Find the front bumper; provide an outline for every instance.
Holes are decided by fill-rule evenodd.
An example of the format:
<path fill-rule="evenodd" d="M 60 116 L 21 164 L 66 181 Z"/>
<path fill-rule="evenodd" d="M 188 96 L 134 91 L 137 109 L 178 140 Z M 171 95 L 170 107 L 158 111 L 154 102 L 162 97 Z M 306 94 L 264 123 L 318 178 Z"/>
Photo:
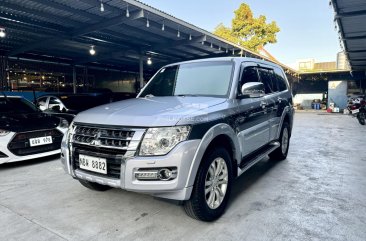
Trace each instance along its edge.
<path fill-rule="evenodd" d="M 110 186 L 115 188 L 119 188 L 131 191 L 150 194 L 158 197 L 176 200 L 189 200 L 192 190 L 192 186 L 186 186 L 187 181 L 190 176 L 191 168 L 196 152 L 200 143 L 200 140 L 195 140 L 185 141 L 179 144 L 171 151 L 167 155 L 163 156 L 144 157 L 136 156 L 124 159 L 121 165 L 120 179 L 109 178 L 91 174 L 80 169 L 74 170 L 73 165 L 71 161 L 69 149 L 64 139 L 62 143 L 61 152 L 61 161 L 66 172 L 75 178 Z M 177 168 L 177 176 L 175 179 L 167 181 L 157 181 L 137 180 L 134 175 L 134 172 L 141 168 L 163 168 L 165 167 L 173 167 Z"/>
<path fill-rule="evenodd" d="M 16 133 L 15 132 L 11 132 L 5 136 L 0 137 L 0 149 L 1 153 L 5 154 L 7 156 L 1 157 L 0 158 L 0 164 L 16 162 L 29 160 L 50 156 L 60 154 L 60 149 L 50 151 L 27 155 L 22 156 L 18 156 L 14 154 L 8 149 L 8 145 L 11 141 Z M 58 130 L 64 134 L 67 130 L 68 129 L 62 128 L 57 128 Z"/>

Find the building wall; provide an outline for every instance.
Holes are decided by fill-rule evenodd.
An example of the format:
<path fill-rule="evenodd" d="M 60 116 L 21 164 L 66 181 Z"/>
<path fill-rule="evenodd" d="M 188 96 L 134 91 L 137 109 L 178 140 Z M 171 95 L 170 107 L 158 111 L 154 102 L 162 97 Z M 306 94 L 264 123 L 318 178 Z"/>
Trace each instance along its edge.
<path fill-rule="evenodd" d="M 334 103 L 335 107 L 339 107 L 341 109 L 345 109 L 347 106 L 347 99 L 348 101 L 347 92 L 348 88 L 347 87 L 348 84 L 347 81 L 329 81 L 328 84 L 328 105 L 331 105 L 329 104 Z"/>

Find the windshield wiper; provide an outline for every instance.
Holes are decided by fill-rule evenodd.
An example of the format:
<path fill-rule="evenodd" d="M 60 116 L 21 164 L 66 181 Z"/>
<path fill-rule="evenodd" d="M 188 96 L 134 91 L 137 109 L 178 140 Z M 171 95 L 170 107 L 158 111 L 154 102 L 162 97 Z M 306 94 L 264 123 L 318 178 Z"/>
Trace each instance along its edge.
<path fill-rule="evenodd" d="M 146 96 L 145 94 L 145 98 L 150 98 L 155 96 L 151 94 L 147 94 Z"/>

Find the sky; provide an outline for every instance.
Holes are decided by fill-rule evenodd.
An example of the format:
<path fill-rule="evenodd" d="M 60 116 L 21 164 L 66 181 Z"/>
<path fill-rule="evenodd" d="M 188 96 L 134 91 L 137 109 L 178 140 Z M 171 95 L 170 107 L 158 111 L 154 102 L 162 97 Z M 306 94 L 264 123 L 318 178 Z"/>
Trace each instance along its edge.
<path fill-rule="evenodd" d="M 212 32 L 219 23 L 223 23 L 227 26 L 231 26 L 231 21 L 234 16 L 234 11 L 244 2 L 250 6 L 255 16 L 264 15 L 267 17 L 267 21 L 276 21 L 281 30 L 277 35 L 277 43 L 265 45 L 265 48 L 276 58 L 281 62 L 288 65 L 293 65 L 299 59 L 313 58 L 318 62 L 335 61 L 337 52 L 341 51 L 338 37 L 333 20 L 334 14 L 332 7 L 329 6 L 329 0 L 248 0 L 244 1 L 236 0 L 151 0 L 140 0 L 140 1 L 174 16 L 204 29 Z"/>

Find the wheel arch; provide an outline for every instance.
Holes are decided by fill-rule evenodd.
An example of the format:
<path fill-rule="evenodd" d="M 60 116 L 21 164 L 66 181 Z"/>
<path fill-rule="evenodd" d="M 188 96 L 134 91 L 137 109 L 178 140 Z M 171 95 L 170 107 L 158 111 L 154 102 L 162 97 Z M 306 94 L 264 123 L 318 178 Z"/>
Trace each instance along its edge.
<path fill-rule="evenodd" d="M 194 186 L 195 179 L 200 165 L 202 160 L 207 152 L 216 146 L 220 145 L 227 149 L 232 159 L 234 177 L 236 177 L 237 171 L 237 166 L 240 160 L 240 146 L 236 135 L 233 129 L 227 124 L 222 123 L 214 126 L 208 130 L 202 139 L 196 152 L 192 163 L 190 168 L 189 175 L 187 180 L 186 187 Z"/>

